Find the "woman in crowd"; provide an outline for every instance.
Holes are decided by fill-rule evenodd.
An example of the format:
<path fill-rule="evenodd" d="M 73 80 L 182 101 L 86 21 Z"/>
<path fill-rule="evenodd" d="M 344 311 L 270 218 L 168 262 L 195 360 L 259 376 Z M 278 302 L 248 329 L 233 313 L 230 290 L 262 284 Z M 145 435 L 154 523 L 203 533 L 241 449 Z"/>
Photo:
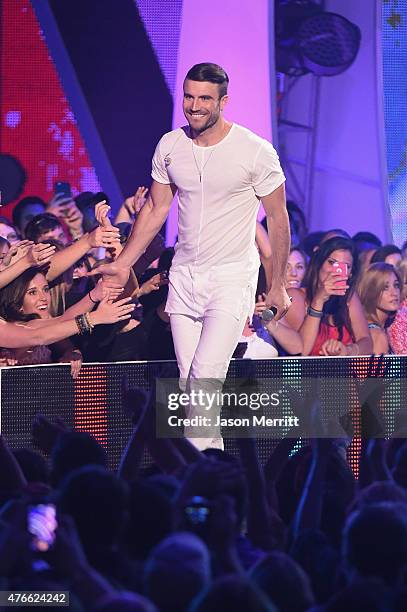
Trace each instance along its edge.
<path fill-rule="evenodd" d="M 286 289 L 291 288 L 300 288 L 306 272 L 307 259 L 305 253 L 298 247 L 291 247 L 290 252 L 287 264 L 286 279 Z"/>
<path fill-rule="evenodd" d="M 303 339 L 303 355 L 347 355 L 370 354 L 373 350 L 367 322 L 359 298 L 354 289 L 354 280 L 356 276 L 357 260 L 353 244 L 350 240 L 340 237 L 333 237 L 326 241 L 313 253 L 304 282 L 304 289 L 288 289 L 293 301 L 285 319 L 293 329 L 298 330 Z"/>
<path fill-rule="evenodd" d="M 396 245 L 392 244 L 388 244 L 381 247 L 376 250 L 371 259 L 370 263 L 384 262 L 392 265 L 397 266 L 400 262 L 402 258 L 402 251 Z"/>
<path fill-rule="evenodd" d="M 392 349 L 387 331 L 388 326 L 391 324 L 400 306 L 401 284 L 400 276 L 394 267 L 388 263 L 378 262 L 370 265 L 360 282 L 359 287 L 359 294 L 367 318 L 370 331 L 373 342 L 373 350 L 375 354 L 382 354 L 393 353 Z"/>
<path fill-rule="evenodd" d="M 93 291 L 65 312 L 63 316 L 51 320 L 49 310 L 50 303 L 49 294 L 49 287 L 45 276 L 39 269 L 31 268 L 0 290 L 0 346 L 7 349 L 23 349 L 9 354 L 10 357 L 17 358 L 19 363 L 49 363 L 50 354 L 45 345 L 51 345 L 76 334 L 90 333 L 96 325 L 115 323 L 128 320 L 135 305 L 129 303 L 130 297 L 113 302 L 123 290 L 116 285 L 104 286 L 101 280 Z M 77 375 L 80 365 L 81 357 L 70 344 L 69 350 L 74 355 L 65 354 L 61 360 L 75 362 L 72 366 L 72 374 Z M 100 300 L 100 305 L 94 313 L 90 312 Z M 36 351 L 29 347 L 40 347 Z M 59 346 L 60 352 L 65 347 Z"/>

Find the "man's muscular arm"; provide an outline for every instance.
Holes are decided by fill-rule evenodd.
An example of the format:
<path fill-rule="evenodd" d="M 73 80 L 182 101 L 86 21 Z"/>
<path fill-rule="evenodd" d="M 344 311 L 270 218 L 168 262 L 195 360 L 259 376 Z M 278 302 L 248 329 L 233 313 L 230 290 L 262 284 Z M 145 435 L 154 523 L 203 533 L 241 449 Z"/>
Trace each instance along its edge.
<path fill-rule="evenodd" d="M 101 274 L 110 277 L 125 286 L 129 276 L 131 266 L 136 262 L 159 231 L 167 218 L 172 201 L 177 189 L 175 185 L 171 184 L 163 184 L 153 180 L 148 199 L 138 215 L 126 244 L 116 261 L 110 264 L 100 266 L 90 274 Z"/>
<path fill-rule="evenodd" d="M 266 214 L 268 231 L 272 252 L 272 279 L 271 288 L 267 296 L 266 301 L 267 306 L 275 306 L 277 309 L 276 321 L 281 318 L 290 305 L 290 300 L 285 288 L 285 278 L 287 262 L 290 248 L 290 234 L 288 214 L 286 209 L 285 192 L 284 183 L 273 192 L 266 196 L 261 198 Z"/>
<path fill-rule="evenodd" d="M 162 184 L 153 180 L 148 199 L 138 215 L 126 244 L 117 261 L 122 266 L 130 267 L 136 262 L 159 231 L 164 223 L 168 215 L 172 200 L 176 192 L 176 186 L 171 184 Z"/>

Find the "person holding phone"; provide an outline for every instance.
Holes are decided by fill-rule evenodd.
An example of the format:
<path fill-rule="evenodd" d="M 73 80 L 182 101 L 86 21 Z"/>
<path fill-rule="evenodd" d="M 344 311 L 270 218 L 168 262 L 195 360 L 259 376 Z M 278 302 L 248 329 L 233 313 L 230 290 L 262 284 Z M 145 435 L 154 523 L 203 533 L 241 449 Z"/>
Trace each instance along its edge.
<path fill-rule="evenodd" d="M 355 279 L 357 275 L 357 256 L 352 241 L 341 237 L 333 237 L 324 242 L 313 254 L 304 281 L 304 289 L 289 289 L 288 292 L 293 299 L 292 306 L 286 316 L 287 323 L 300 332 L 303 342 L 303 355 L 346 356 L 372 354 L 373 347 L 365 314 L 359 298 L 355 290 Z"/>
<path fill-rule="evenodd" d="M 233 352 L 239 340 L 248 315 L 253 311 L 260 259 L 255 244 L 256 221 L 260 200 L 265 208 L 272 251 L 273 276 L 271 288 L 266 297 L 267 306 L 276 308 L 279 320 L 291 305 L 284 284 L 290 241 L 289 224 L 285 201 L 284 176 L 276 152 L 271 144 L 243 127 L 224 119 L 223 112 L 228 100 L 227 90 L 229 79 L 223 68 L 210 62 L 194 65 L 187 73 L 183 88 L 183 109 L 188 125 L 165 134 L 157 145 L 152 164 L 152 184 L 147 201 L 139 213 L 125 248 L 115 263 L 100 269 L 105 274 L 114 275 L 121 282 L 128 276 L 130 267 L 137 261 L 164 223 L 176 192 L 179 198 L 178 240 L 171 272 L 166 311 L 169 316 L 180 373 L 181 388 L 191 389 L 203 380 L 211 381 L 218 391 L 225 378 Z M 186 432 L 197 448 L 213 447 L 224 448 L 219 430 L 213 434 L 204 431 L 201 438 L 194 432 Z M 193 406 L 188 406 L 188 416 L 195 416 Z M 207 414 L 204 407 L 198 407 L 200 411 Z"/>

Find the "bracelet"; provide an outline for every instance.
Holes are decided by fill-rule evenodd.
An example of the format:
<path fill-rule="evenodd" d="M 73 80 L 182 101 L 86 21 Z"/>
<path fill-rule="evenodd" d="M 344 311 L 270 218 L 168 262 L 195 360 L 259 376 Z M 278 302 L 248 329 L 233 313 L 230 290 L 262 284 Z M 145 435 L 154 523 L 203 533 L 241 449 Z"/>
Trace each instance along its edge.
<path fill-rule="evenodd" d="M 85 314 L 79 315 L 75 317 L 75 321 L 78 328 L 79 335 L 83 335 L 87 333 L 92 333 L 93 329 L 94 329 L 94 325 L 90 320 L 88 315 L 87 313 Z"/>
<path fill-rule="evenodd" d="M 309 316 L 317 318 L 322 319 L 324 315 L 323 311 L 317 310 L 313 308 L 310 306 L 308 306 L 307 311 L 307 313 Z"/>
<path fill-rule="evenodd" d="M 92 303 L 94 304 L 98 304 L 100 302 L 98 301 L 94 301 L 91 296 L 91 289 L 88 293 L 89 298 Z"/>

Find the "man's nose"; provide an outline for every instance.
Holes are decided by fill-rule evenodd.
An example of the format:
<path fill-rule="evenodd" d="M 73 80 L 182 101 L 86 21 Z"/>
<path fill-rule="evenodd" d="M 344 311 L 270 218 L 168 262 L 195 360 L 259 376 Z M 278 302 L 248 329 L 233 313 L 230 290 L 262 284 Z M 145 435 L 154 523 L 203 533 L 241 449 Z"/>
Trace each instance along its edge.
<path fill-rule="evenodd" d="M 199 110 L 199 101 L 198 99 L 194 99 L 192 103 L 191 110 L 194 111 Z"/>

